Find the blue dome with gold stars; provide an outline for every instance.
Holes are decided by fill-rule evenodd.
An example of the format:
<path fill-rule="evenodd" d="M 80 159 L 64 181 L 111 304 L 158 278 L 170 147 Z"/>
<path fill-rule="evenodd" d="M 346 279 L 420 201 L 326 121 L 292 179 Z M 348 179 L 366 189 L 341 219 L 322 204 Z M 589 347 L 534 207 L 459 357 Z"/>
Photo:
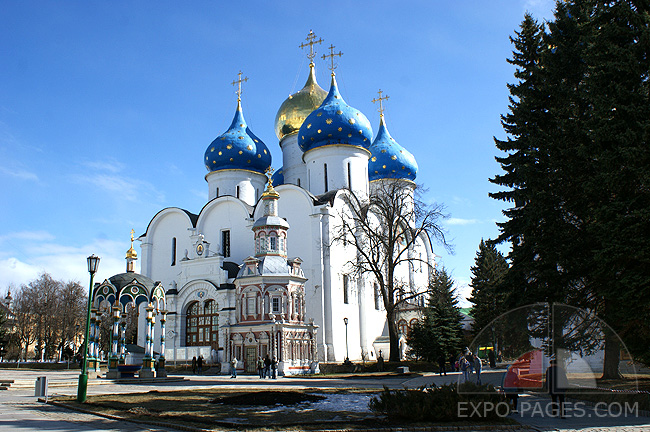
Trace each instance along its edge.
<path fill-rule="evenodd" d="M 382 114 L 377 136 L 370 147 L 371 155 L 368 166 L 369 179 L 370 181 L 382 179 L 404 179 L 414 181 L 417 175 L 418 167 L 417 163 L 413 155 L 394 140 L 387 129 Z"/>
<path fill-rule="evenodd" d="M 331 87 L 327 96 L 321 105 L 306 118 L 299 130 L 298 143 L 303 152 L 318 147 L 339 144 L 344 144 L 363 147 L 368 149 L 372 141 L 372 131 L 370 123 L 366 116 L 358 110 L 348 105 L 340 95 L 334 75 L 332 75 Z"/>
<path fill-rule="evenodd" d="M 271 164 L 271 155 L 266 145 L 256 136 L 252 132 L 248 127 L 244 118 L 240 101 L 238 101 L 237 109 L 232 122 L 228 130 L 214 140 L 208 147 L 204 156 L 204 162 L 208 171 L 214 171 L 234 169 L 248 170 L 263 173 Z"/>

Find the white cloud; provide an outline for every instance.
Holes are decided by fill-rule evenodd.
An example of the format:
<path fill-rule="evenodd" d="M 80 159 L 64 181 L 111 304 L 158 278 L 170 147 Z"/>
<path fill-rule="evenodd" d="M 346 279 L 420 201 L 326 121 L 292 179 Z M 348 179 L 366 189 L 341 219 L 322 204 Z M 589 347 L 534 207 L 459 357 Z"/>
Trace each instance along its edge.
<path fill-rule="evenodd" d="M 106 158 L 103 162 L 97 161 L 91 161 L 85 162 L 82 164 L 94 170 L 107 171 L 112 173 L 116 173 L 122 171 L 125 167 L 125 165 L 118 161 L 113 158 Z"/>
<path fill-rule="evenodd" d="M 0 173 L 5 175 L 23 180 L 33 181 L 37 181 L 39 180 L 38 176 L 34 173 L 24 169 L 16 167 L 4 167 L 0 166 Z"/>
<path fill-rule="evenodd" d="M 529 12 L 535 18 L 538 20 L 549 20 L 553 18 L 553 13 L 555 6 L 555 0 L 525 0 L 523 4 L 524 12 Z"/>
<path fill-rule="evenodd" d="M 6 241 L 15 240 L 26 240 L 47 241 L 51 241 L 55 237 L 46 231 L 22 231 L 18 232 L 10 233 L 0 236 L 0 244 Z"/>
<path fill-rule="evenodd" d="M 460 307 L 471 307 L 472 305 L 467 299 L 471 296 L 472 288 L 469 286 L 470 280 L 464 278 L 460 278 L 456 280 L 455 291 L 458 298 Z"/>
<path fill-rule="evenodd" d="M 77 246 L 68 246 L 52 242 L 53 237 L 47 234 L 48 241 L 14 251 L 7 257 L 0 260 L 0 291 L 12 284 L 18 286 L 28 283 L 37 278 L 40 273 L 45 272 L 49 273 L 53 278 L 66 281 L 75 280 L 87 284 L 89 280 L 86 257 L 93 254 L 101 257 L 98 274 L 94 277 L 96 282 L 100 282 L 111 276 L 125 271 L 125 262 L 123 258 L 127 249 L 124 242 L 97 239 L 87 245 Z"/>
<path fill-rule="evenodd" d="M 476 219 L 451 218 L 448 219 L 444 222 L 448 225 L 468 225 L 480 223 L 480 220 Z"/>
<path fill-rule="evenodd" d="M 154 200 L 158 202 L 164 201 L 164 194 L 159 191 L 151 184 L 147 182 L 131 178 L 116 175 L 102 174 L 94 174 L 92 175 L 85 175 L 75 176 L 74 180 L 79 183 L 89 183 L 94 185 L 122 200 L 134 202 L 147 201 L 142 198 L 147 195 L 153 197 Z"/>

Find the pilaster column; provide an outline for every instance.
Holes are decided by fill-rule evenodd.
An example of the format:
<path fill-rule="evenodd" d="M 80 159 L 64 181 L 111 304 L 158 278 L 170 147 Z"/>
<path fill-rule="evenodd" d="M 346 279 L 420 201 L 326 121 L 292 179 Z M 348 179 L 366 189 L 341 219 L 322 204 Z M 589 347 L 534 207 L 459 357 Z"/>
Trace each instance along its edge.
<path fill-rule="evenodd" d="M 139 374 L 139 378 L 151 378 L 155 376 L 153 354 L 153 325 L 154 321 L 153 312 L 154 308 L 150 304 L 145 308 L 146 312 L 146 330 L 145 351 L 145 355 L 143 359 L 143 364 Z"/>
<path fill-rule="evenodd" d="M 111 351 L 111 358 L 115 358 L 118 357 L 118 345 L 119 333 L 120 307 L 118 306 L 113 306 L 113 329 L 112 327 L 113 337 Z"/>
<path fill-rule="evenodd" d="M 126 336 L 126 322 L 124 319 L 120 324 L 120 330 L 121 328 L 120 335 L 120 363 L 125 363 L 126 349 L 126 342 L 125 344 Z"/>

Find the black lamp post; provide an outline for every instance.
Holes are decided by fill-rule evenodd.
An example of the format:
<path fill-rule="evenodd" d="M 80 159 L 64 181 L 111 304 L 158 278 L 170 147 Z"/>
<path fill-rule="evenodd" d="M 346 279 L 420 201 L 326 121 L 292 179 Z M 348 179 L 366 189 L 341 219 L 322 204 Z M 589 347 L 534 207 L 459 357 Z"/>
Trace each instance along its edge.
<path fill-rule="evenodd" d="M 93 254 L 87 258 L 88 268 L 90 275 L 90 284 L 88 300 L 87 318 L 86 323 L 85 337 L 83 347 L 83 360 L 81 373 L 79 377 L 77 400 L 80 404 L 86 402 L 88 376 L 87 373 L 87 363 L 88 343 L 90 328 L 90 316 L 92 303 L 93 285 L 94 274 L 96 273 L 99 264 L 100 258 Z"/>
<path fill-rule="evenodd" d="M 344 317 L 345 330 L 346 336 L 346 357 L 344 362 L 345 364 L 349 364 L 350 362 L 349 358 L 348 343 L 348 318 L 346 317 Z"/>

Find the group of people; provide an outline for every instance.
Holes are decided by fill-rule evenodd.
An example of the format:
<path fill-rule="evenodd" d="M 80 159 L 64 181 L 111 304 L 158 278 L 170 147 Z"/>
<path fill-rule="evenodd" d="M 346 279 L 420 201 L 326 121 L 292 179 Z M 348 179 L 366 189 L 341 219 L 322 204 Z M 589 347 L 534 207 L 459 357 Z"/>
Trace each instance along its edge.
<path fill-rule="evenodd" d="M 268 354 L 267 354 L 264 359 L 260 355 L 257 362 L 257 368 L 259 375 L 260 379 L 264 379 L 268 376 L 272 379 L 277 379 L 277 367 L 278 363 L 276 357 L 270 358 Z"/>
<path fill-rule="evenodd" d="M 458 359 L 458 368 L 463 374 L 463 379 L 465 383 L 471 380 L 471 375 L 475 373 L 476 375 L 476 384 L 481 386 L 482 361 L 477 355 L 466 348 L 464 353 Z"/>
<path fill-rule="evenodd" d="M 202 355 L 199 355 L 199 357 L 194 356 L 192 360 L 192 370 L 193 374 L 197 375 L 197 370 L 199 375 L 202 375 L 203 370 L 203 366 L 204 360 Z"/>

